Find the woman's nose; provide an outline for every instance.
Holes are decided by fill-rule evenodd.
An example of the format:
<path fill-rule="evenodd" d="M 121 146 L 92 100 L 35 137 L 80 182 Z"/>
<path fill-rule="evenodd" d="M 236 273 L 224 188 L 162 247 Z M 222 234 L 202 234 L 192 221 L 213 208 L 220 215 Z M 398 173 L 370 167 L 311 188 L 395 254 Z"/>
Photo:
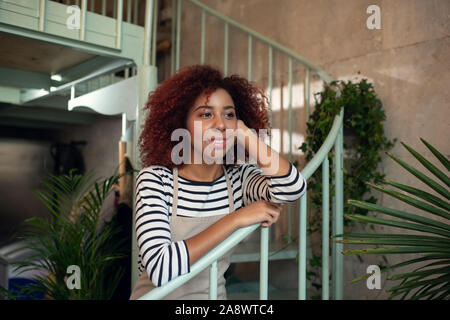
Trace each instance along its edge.
<path fill-rule="evenodd" d="M 221 130 L 225 129 L 225 123 L 221 115 L 220 115 L 216 117 L 216 121 L 214 125 L 215 128 L 219 130 Z"/>

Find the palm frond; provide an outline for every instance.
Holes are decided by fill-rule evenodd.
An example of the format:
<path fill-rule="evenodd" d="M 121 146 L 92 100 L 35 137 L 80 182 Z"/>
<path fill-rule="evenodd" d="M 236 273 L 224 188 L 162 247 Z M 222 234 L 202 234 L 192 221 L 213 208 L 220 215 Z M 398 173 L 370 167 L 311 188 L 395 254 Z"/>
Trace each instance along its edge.
<path fill-rule="evenodd" d="M 41 184 L 42 188 L 36 191 L 37 196 L 52 214 L 45 218 L 37 217 L 26 220 L 23 226 L 23 236 L 29 249 L 33 251 L 32 255 L 21 261 L 14 263 L 19 273 L 32 269 L 42 269 L 47 271 L 49 275 L 36 277 L 41 291 L 53 299 L 110 299 L 114 292 L 124 272 L 123 268 L 114 264 L 119 260 L 125 258 L 124 241 L 113 239 L 121 231 L 121 226 L 113 223 L 102 223 L 100 213 L 106 199 L 113 190 L 114 184 L 119 180 L 119 175 L 115 174 L 105 179 L 95 177 L 93 170 L 81 176 L 71 171 L 66 175 L 51 175 Z M 81 290 L 69 290 L 65 282 L 67 275 L 67 268 L 71 265 L 79 265 L 81 272 Z"/>
<path fill-rule="evenodd" d="M 364 223 L 369 223 L 375 225 L 384 225 L 407 231 L 412 230 L 419 234 L 343 234 L 332 237 L 343 239 L 334 241 L 338 243 L 357 245 L 372 245 L 377 247 L 370 248 L 343 250 L 343 254 L 380 254 L 384 255 L 395 254 L 421 254 L 419 258 L 410 259 L 394 265 L 381 268 L 381 273 L 407 266 L 411 267 L 419 263 L 428 262 L 427 264 L 418 267 L 411 271 L 395 274 L 388 277 L 388 281 L 400 281 L 400 283 L 386 290 L 390 293 L 390 299 L 398 297 L 402 299 L 450 299 L 450 225 L 448 221 L 450 217 L 450 193 L 448 189 L 450 182 L 449 176 L 412 148 L 402 142 L 402 145 L 432 174 L 440 180 L 443 184 L 432 179 L 422 172 L 403 161 L 388 153 L 387 155 L 441 196 L 437 196 L 414 187 L 391 181 L 383 181 L 385 185 L 390 185 L 409 194 L 404 194 L 389 188 L 371 183 L 366 183 L 371 187 L 425 213 L 426 216 L 386 207 L 358 200 L 348 200 L 350 205 L 400 219 L 396 220 L 353 214 L 344 217 Z M 446 169 L 450 172 L 450 163 L 447 158 L 427 142 L 421 139 L 426 146 Z M 371 275 L 365 275 L 351 281 L 355 282 L 366 279 Z"/>
<path fill-rule="evenodd" d="M 450 170 L 450 161 L 436 149 L 430 144 L 422 138 L 419 139 L 425 144 L 425 145 L 436 157 L 446 168 L 449 172 Z"/>

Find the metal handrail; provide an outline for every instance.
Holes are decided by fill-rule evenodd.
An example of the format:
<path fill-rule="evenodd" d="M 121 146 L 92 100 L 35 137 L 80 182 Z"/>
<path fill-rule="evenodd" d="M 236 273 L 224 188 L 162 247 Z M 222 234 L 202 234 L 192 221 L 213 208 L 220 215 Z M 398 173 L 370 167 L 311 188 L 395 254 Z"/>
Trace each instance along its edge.
<path fill-rule="evenodd" d="M 343 230 L 342 221 L 343 199 L 342 155 L 343 135 L 343 122 L 344 110 L 342 109 L 339 115 L 335 116 L 332 127 L 322 146 L 301 172 L 306 180 L 321 166 L 323 174 L 323 195 L 322 200 L 324 204 L 322 208 L 323 241 L 322 260 L 322 299 L 329 299 L 328 289 L 329 251 L 328 245 L 329 230 L 329 164 L 328 155 L 331 149 L 335 148 L 334 170 L 335 174 L 335 189 L 332 234 L 341 234 Z M 309 112 L 309 83 L 310 71 L 313 71 L 329 84 L 333 79 L 321 69 L 300 55 L 289 49 L 208 7 L 196 0 L 186 0 L 202 9 L 201 54 L 201 63 L 204 63 L 205 11 L 225 22 L 225 37 L 224 44 L 225 48 L 224 65 L 225 74 L 227 73 L 228 61 L 228 26 L 230 25 L 249 35 L 248 52 L 248 79 L 251 80 L 251 73 L 252 37 L 269 45 L 269 91 L 272 87 L 272 68 L 273 48 L 289 57 L 289 108 L 291 113 L 292 105 L 292 61 L 295 60 L 306 67 L 306 85 L 308 97 L 306 108 Z M 210 265 L 210 299 L 217 299 L 217 260 L 223 255 L 258 228 L 261 224 L 256 224 L 244 228 L 238 229 L 213 249 L 191 266 L 189 273 L 176 277 L 162 286 L 155 288 L 138 299 L 142 300 L 160 299 L 191 279 Z M 306 193 L 300 198 L 299 250 L 299 280 L 298 293 L 299 299 L 306 299 L 306 230 L 307 198 Z M 261 227 L 260 287 L 260 299 L 268 299 L 268 227 Z M 332 249 L 333 269 L 333 298 L 342 299 L 342 281 L 343 259 L 339 254 L 342 250 L 342 244 L 333 243 Z M 176 3 L 176 35 L 172 32 L 172 40 L 175 44 L 175 58 L 171 66 L 179 69 L 181 6 L 181 0 L 173 0 L 173 7 Z M 289 126 L 291 135 L 292 126 L 290 122 Z M 290 138 L 290 150 L 293 142 Z"/>
<path fill-rule="evenodd" d="M 295 60 L 296 60 L 305 66 L 314 71 L 323 79 L 328 83 L 332 81 L 332 79 L 325 71 L 294 51 L 249 28 L 229 18 L 215 10 L 196 0 L 184 0 L 188 1 L 204 10 L 214 16 L 245 33 L 270 46 L 282 53 Z"/>
<path fill-rule="evenodd" d="M 148 293 L 139 298 L 142 300 L 156 300 L 162 298 L 173 290 L 185 283 L 194 277 L 231 249 L 260 226 L 260 223 L 237 230 L 204 256 L 191 266 L 189 273 L 179 276 L 168 282 L 165 285 L 155 288 Z"/>

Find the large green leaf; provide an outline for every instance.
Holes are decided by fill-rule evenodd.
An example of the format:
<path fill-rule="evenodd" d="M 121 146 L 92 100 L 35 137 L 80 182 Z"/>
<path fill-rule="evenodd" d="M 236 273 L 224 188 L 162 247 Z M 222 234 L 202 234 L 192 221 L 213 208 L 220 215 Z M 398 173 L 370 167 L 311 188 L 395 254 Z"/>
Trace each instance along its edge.
<path fill-rule="evenodd" d="M 450 161 L 436 149 L 430 144 L 422 138 L 419 138 L 436 157 L 446 168 L 449 172 L 450 170 Z"/>
<path fill-rule="evenodd" d="M 447 297 L 450 293 L 449 288 L 450 290 L 450 285 L 446 285 L 442 286 L 439 288 L 430 291 L 430 289 L 439 285 L 442 285 L 442 282 L 435 282 L 437 283 L 433 283 L 423 286 L 422 290 L 418 290 L 416 294 L 414 294 L 411 298 L 411 300 L 416 300 L 430 296 L 430 298 L 434 296 L 439 293 L 443 292 Z M 439 297 L 441 299 L 445 298 L 445 296 Z"/>
<path fill-rule="evenodd" d="M 418 178 L 437 192 L 442 195 L 446 198 L 450 200 L 450 192 L 430 178 L 418 170 L 399 159 L 391 154 L 387 152 L 386 154 L 415 176 Z"/>
<path fill-rule="evenodd" d="M 365 183 L 375 189 L 392 196 L 406 203 L 423 210 L 428 212 L 445 218 L 450 220 L 450 214 L 440 209 L 428 204 L 424 202 L 408 196 L 387 188 L 370 183 Z"/>
<path fill-rule="evenodd" d="M 405 144 L 402 141 L 402 145 L 420 162 L 434 175 L 448 186 L 450 187 L 450 178 L 430 162 L 417 152 L 409 146 Z"/>
<path fill-rule="evenodd" d="M 424 271 L 416 271 L 392 276 L 387 279 L 390 280 L 398 280 L 413 277 L 419 278 L 417 277 L 421 276 L 421 277 L 439 274 L 448 274 L 450 271 L 450 266 L 445 267 L 433 269 L 429 269 Z"/>
<path fill-rule="evenodd" d="M 416 188 L 391 181 L 387 180 L 386 180 L 382 183 L 388 184 L 418 197 L 422 198 L 422 199 L 442 208 L 448 211 L 450 210 L 450 203 L 447 202 L 429 193 L 422 190 Z"/>
<path fill-rule="evenodd" d="M 360 215 L 344 215 L 349 219 L 366 223 L 390 226 L 405 230 L 412 230 L 423 234 L 348 234 L 336 235 L 331 238 L 340 238 L 334 242 L 339 243 L 365 246 L 370 245 L 378 247 L 370 248 L 344 250 L 343 254 L 353 254 L 364 255 L 369 254 L 380 255 L 401 254 L 399 255 L 417 253 L 423 255 L 421 257 L 401 262 L 394 265 L 381 268 L 381 273 L 407 266 L 421 265 L 412 271 L 397 274 L 387 277 L 391 281 L 401 280 L 401 283 L 387 290 L 390 294 L 390 299 L 397 297 L 415 299 L 450 299 L 450 235 L 449 214 L 450 204 L 446 200 L 419 189 L 391 181 L 382 181 L 387 185 L 391 185 L 416 197 L 414 198 L 383 186 L 367 183 L 370 187 L 390 195 L 403 202 L 420 209 L 432 217 L 427 217 L 362 201 L 350 200 L 350 205 L 402 219 L 399 221 Z M 443 186 L 403 161 L 389 154 L 391 158 L 441 195 L 448 199 L 450 194 L 446 187 L 450 185 L 450 180 L 448 176 L 417 152 L 407 145 L 403 144 L 406 149 L 434 175 L 447 185 Z M 439 152 L 422 139 L 424 143 L 447 169 L 450 169 L 449 161 Z M 351 281 L 356 282 L 367 278 L 371 275 L 365 275 Z M 429 262 L 424 265 L 420 262 Z M 441 218 L 446 218 L 443 222 Z"/>
<path fill-rule="evenodd" d="M 440 229 L 435 228 L 420 224 L 416 224 L 405 222 L 378 218 L 353 214 L 352 215 L 346 214 L 345 217 L 351 220 L 353 220 L 367 223 L 371 223 L 390 226 L 405 229 L 412 230 L 441 235 L 446 237 L 450 237 L 450 233 Z"/>
<path fill-rule="evenodd" d="M 391 245 L 414 246 L 424 246 L 429 247 L 431 246 L 447 248 L 449 247 L 449 243 L 443 243 L 439 241 L 435 241 L 413 240 L 393 240 L 378 239 L 374 240 L 339 240 L 335 241 L 336 243 L 349 244 L 357 244 L 380 245 Z"/>
<path fill-rule="evenodd" d="M 395 286 L 388 289 L 387 290 L 388 292 L 393 291 L 398 291 L 409 290 L 428 284 L 437 283 L 441 283 L 446 280 L 450 280 L 450 275 L 447 274 L 440 277 L 433 279 L 426 280 L 422 281 L 417 281 L 411 280 L 413 281 L 406 282 L 401 285 Z"/>
<path fill-rule="evenodd" d="M 448 253 L 450 258 L 450 248 L 432 247 L 393 247 L 389 248 L 370 248 L 358 249 L 344 250 L 343 253 L 346 254 L 358 254 L 362 255 L 373 254 L 399 254 L 422 253 L 431 253 L 429 252 L 438 253 Z"/>
<path fill-rule="evenodd" d="M 373 234 L 352 234 L 346 233 L 344 234 L 338 234 L 331 237 L 332 238 L 357 238 L 384 239 L 400 239 L 423 240 L 430 240 L 437 241 L 450 244 L 450 239 L 447 239 L 442 237 L 428 236 L 421 235 L 401 234 L 379 234 L 381 233 Z"/>
<path fill-rule="evenodd" d="M 380 268 L 380 272 L 382 273 L 402 267 L 426 261 L 440 259 L 446 259 L 448 258 L 448 254 L 424 254 L 422 257 L 405 261 L 396 264 L 391 266 L 385 267 Z M 358 278 L 352 279 L 351 283 L 360 281 L 368 278 L 372 275 L 371 274 L 367 274 Z M 437 261 L 440 262 L 442 261 Z"/>

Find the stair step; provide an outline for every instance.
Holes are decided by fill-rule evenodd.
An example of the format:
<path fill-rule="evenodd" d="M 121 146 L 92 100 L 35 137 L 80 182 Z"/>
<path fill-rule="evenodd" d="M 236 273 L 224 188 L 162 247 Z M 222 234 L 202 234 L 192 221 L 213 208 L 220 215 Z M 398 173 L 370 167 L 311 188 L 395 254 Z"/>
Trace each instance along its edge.
<path fill-rule="evenodd" d="M 247 243 L 242 243 L 237 246 L 231 258 L 231 263 L 251 262 L 260 261 L 260 244 L 253 242 L 249 242 Z M 298 252 L 298 245 L 295 243 L 285 244 L 273 243 L 269 243 L 269 260 L 275 260 L 296 259 Z M 309 249 L 308 251 L 307 255 L 309 255 Z"/>

